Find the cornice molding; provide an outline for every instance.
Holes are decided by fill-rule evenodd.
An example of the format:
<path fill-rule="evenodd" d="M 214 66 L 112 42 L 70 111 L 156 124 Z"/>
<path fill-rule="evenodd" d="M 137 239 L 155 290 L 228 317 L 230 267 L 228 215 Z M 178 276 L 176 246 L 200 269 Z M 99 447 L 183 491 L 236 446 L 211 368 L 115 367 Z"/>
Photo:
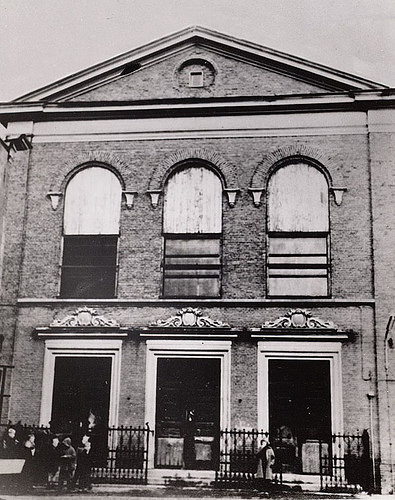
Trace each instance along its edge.
<path fill-rule="evenodd" d="M 164 299 L 159 298 L 145 299 L 120 298 L 108 299 L 72 299 L 50 298 L 24 297 L 17 299 L 16 303 L 8 304 L 2 304 L 3 306 L 18 307 L 40 307 L 44 305 L 61 308 L 72 305 L 81 306 L 88 304 L 92 306 L 107 306 L 124 308 L 131 307 L 184 307 L 244 307 L 248 308 L 252 307 L 256 308 L 291 307 L 306 307 L 316 309 L 330 307 L 342 307 L 363 306 L 374 307 L 376 302 L 374 298 L 356 298 L 322 299 L 318 298 L 310 299 L 300 299 L 296 298 L 288 299 L 195 299 Z"/>

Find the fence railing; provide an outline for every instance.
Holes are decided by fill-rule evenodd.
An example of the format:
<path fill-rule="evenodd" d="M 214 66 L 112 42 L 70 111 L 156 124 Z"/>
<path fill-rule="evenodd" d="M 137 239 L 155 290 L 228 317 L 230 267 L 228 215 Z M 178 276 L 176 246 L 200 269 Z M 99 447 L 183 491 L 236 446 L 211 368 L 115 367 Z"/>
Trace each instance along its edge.
<path fill-rule="evenodd" d="M 302 445 L 299 451 L 299 458 L 292 460 L 290 456 L 290 446 L 288 442 L 277 437 L 271 440 L 276 456 L 272 480 L 275 485 L 283 486 L 288 478 L 287 474 L 291 472 L 294 480 L 298 474 L 300 482 L 303 482 L 303 475 L 317 476 L 317 483 L 322 491 L 345 492 L 371 491 L 373 486 L 372 481 L 373 472 L 369 444 L 369 434 L 365 431 L 361 434 L 337 434 L 329 436 L 327 440 L 312 440 Z M 268 436 L 268 433 L 254 429 L 250 430 L 240 429 L 226 429 L 220 431 L 220 453 L 219 465 L 215 480 L 217 485 L 224 486 L 253 487 L 257 465 L 256 454 L 263 436 Z"/>
<path fill-rule="evenodd" d="M 152 432 L 147 424 L 145 427 L 113 427 L 108 429 L 107 456 L 96 461 L 91 470 L 91 477 L 94 482 L 119 482 L 143 484 L 147 484 L 148 472 L 148 456 L 150 443 L 150 439 Z"/>
<path fill-rule="evenodd" d="M 345 492 L 372 491 L 378 487 L 378 474 L 373 469 L 373 463 L 370 452 L 370 442 L 368 431 L 361 434 L 334 434 L 326 440 L 317 440 L 304 443 L 301 448 L 302 462 L 309 451 L 308 468 L 291 470 L 287 443 L 275 438 L 271 441 L 277 458 L 273 470 L 273 483 L 280 486 L 285 484 L 288 472 L 300 473 L 302 478 L 304 473 L 316 475 L 321 491 Z M 91 435 L 93 460 L 91 472 L 91 479 L 96 482 L 147 484 L 148 474 L 148 456 L 153 433 L 147 424 L 139 427 L 125 426 L 107 428 Z M 219 440 L 219 458 L 215 481 L 217 486 L 253 487 L 257 466 L 256 454 L 259 450 L 261 439 L 269 434 L 263 431 L 240 429 L 225 429 L 220 431 Z M 42 449 L 49 444 L 52 430 L 48 427 L 17 424 L 13 426 L 17 431 L 17 437 L 21 444 L 30 432 L 35 432 L 37 450 Z M 77 446 L 81 436 L 72 436 L 73 444 Z M 2 425 L 0 430 L 2 434 L 8 428 Z"/>
<path fill-rule="evenodd" d="M 366 430 L 361 434 L 335 434 L 331 436 L 331 443 L 326 443 L 320 442 L 320 469 L 321 491 L 345 491 L 354 493 L 360 491 L 371 491 L 375 487 L 373 479 L 373 465 L 370 454 L 370 442 L 368 433 Z"/>
<path fill-rule="evenodd" d="M 220 431 L 220 442 L 219 465 L 215 480 L 217 485 L 228 486 L 251 487 L 254 483 L 254 479 L 256 471 L 257 465 L 255 456 L 259 449 L 261 440 L 264 436 L 268 436 L 268 433 L 254 429 L 250 430 L 240 429 L 225 429 Z M 274 478 L 274 482 L 281 482 L 281 474 L 275 473 Z"/>
<path fill-rule="evenodd" d="M 148 456 L 151 437 L 153 433 L 147 424 L 139 427 L 125 426 L 104 428 L 100 430 L 92 431 L 90 438 L 92 445 L 92 457 L 91 478 L 93 482 L 104 482 L 138 484 L 146 484 L 148 476 Z M 35 436 L 39 477 L 37 477 L 38 482 L 46 482 L 44 463 L 40 468 L 40 462 L 41 449 L 45 453 L 45 449 L 50 443 L 52 432 L 50 427 L 30 425 L 23 425 L 19 423 L 11 426 L 16 429 L 16 436 L 21 445 L 27 438 L 28 434 L 33 432 Z M 82 433 L 62 432 L 57 428 L 55 433 L 61 437 L 70 436 L 75 447 L 79 445 Z M 0 432 L 2 436 L 11 425 L 10 423 L 6 426 L 0 426 Z M 22 445 L 19 450 L 21 459 L 25 456 Z M 2 451 L 0 445 L 0 458 L 2 458 Z"/>

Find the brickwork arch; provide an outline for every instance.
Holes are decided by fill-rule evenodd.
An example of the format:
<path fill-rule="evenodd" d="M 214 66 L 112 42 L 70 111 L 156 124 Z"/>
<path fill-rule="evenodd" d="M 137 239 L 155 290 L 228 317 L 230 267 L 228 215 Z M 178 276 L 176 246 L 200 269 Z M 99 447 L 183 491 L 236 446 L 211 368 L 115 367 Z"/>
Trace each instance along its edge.
<path fill-rule="evenodd" d="M 204 149 L 188 149 L 184 150 L 180 150 L 172 154 L 159 163 L 153 172 L 149 182 L 148 190 L 153 191 L 161 191 L 163 188 L 166 180 L 173 170 L 181 163 L 185 161 L 191 161 L 195 160 L 205 161 L 211 164 L 218 172 L 223 182 L 223 187 L 227 189 L 238 189 L 235 167 L 222 157 L 222 156 L 215 152 Z"/>
<path fill-rule="evenodd" d="M 90 152 L 88 153 L 82 153 L 76 156 L 71 160 L 67 161 L 64 166 L 67 173 L 64 177 L 56 180 L 50 189 L 57 192 L 64 193 L 66 186 L 69 181 L 78 171 L 83 169 L 92 164 L 106 168 L 112 171 L 118 178 L 121 184 L 122 190 L 126 188 L 122 173 L 126 172 L 128 166 L 113 154 L 106 152 Z"/>
<path fill-rule="evenodd" d="M 332 175 L 336 177 L 336 169 L 332 159 L 318 149 L 304 145 L 291 145 L 266 154 L 256 167 L 250 182 L 250 188 L 266 188 L 267 183 L 270 176 L 280 165 L 284 165 L 289 160 L 290 162 L 301 161 L 305 161 L 319 167 L 327 179 L 329 187 L 332 187 L 334 183 L 338 184 L 342 184 L 342 179 L 333 179 Z"/>

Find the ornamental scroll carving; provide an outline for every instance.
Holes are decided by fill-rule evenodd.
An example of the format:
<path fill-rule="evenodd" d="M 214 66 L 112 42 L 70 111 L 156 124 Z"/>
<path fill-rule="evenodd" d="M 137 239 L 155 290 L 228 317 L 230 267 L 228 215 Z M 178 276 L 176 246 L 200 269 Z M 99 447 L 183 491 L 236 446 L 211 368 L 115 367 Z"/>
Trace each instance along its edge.
<path fill-rule="evenodd" d="M 69 315 L 62 319 L 58 320 L 54 320 L 50 325 L 50 327 L 120 327 L 119 323 L 114 320 L 105 317 L 98 314 L 96 310 L 85 306 L 85 307 L 77 309 L 73 314 Z"/>
<path fill-rule="evenodd" d="M 339 328 L 331 321 L 324 321 L 317 317 L 314 317 L 310 311 L 303 309 L 292 309 L 283 316 L 273 321 L 269 321 L 264 323 L 261 328 L 263 329 L 274 328 L 287 328 L 296 329 L 300 328 L 307 329 L 327 329 L 336 330 Z"/>
<path fill-rule="evenodd" d="M 167 327 L 180 328 L 184 327 L 195 328 L 230 328 L 230 325 L 221 321 L 212 319 L 206 316 L 204 316 L 201 310 L 197 308 L 192 308 L 190 307 L 181 309 L 176 315 L 164 320 L 158 320 L 150 326 L 152 327 Z"/>

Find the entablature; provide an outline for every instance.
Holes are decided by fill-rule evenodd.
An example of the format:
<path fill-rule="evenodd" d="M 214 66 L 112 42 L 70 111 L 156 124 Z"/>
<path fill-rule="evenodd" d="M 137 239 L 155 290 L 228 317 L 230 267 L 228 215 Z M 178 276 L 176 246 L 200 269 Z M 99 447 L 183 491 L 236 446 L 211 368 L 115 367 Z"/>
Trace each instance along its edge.
<path fill-rule="evenodd" d="M 201 309 L 193 307 L 186 307 L 181 309 L 173 315 L 164 319 L 159 319 L 146 326 L 121 326 L 117 321 L 100 314 L 94 309 L 85 306 L 78 308 L 75 312 L 60 319 L 56 319 L 46 327 L 36 327 L 32 336 L 39 339 L 58 338 L 112 338 L 173 339 L 215 340 L 221 339 L 234 340 L 291 340 L 345 341 L 353 340 L 353 332 L 347 332 L 340 329 L 331 321 L 325 321 L 314 315 L 306 309 L 293 309 L 274 320 L 267 321 L 259 328 L 245 326 L 241 327 L 233 327 L 227 323 L 204 314 Z"/>

